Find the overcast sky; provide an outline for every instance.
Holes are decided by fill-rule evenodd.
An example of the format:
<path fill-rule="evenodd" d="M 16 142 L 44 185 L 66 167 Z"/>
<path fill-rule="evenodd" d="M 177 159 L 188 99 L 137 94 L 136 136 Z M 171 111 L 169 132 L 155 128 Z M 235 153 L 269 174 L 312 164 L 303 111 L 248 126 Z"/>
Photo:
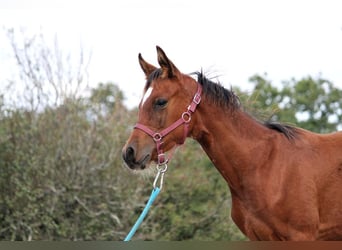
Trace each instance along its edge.
<path fill-rule="evenodd" d="M 155 45 L 161 46 L 169 57 L 182 72 L 187 73 L 202 69 L 215 73 L 225 87 L 238 86 L 249 90 L 248 78 L 256 73 L 262 74 L 267 72 L 269 78 L 275 83 L 295 77 L 297 79 L 310 75 L 315 77 L 321 74 L 342 89 L 342 0 L 288 0 L 284 1 L 256 0 L 223 1 L 215 0 L 152 0 L 78 1 L 64 0 L 56 1 L 0 0 L 0 26 L 8 28 L 21 26 L 37 32 L 41 29 L 49 36 L 57 35 L 61 45 L 70 51 L 81 44 L 93 52 L 89 72 L 91 83 L 94 87 L 99 82 L 111 81 L 117 83 L 128 99 L 127 103 L 131 108 L 139 103 L 144 82 L 144 76 L 138 64 L 137 56 L 140 51 L 149 63 L 157 64 Z M 11 68 L 8 62 L 10 51 L 2 29 L 0 36 L 0 81 L 2 82 L 11 77 Z"/>

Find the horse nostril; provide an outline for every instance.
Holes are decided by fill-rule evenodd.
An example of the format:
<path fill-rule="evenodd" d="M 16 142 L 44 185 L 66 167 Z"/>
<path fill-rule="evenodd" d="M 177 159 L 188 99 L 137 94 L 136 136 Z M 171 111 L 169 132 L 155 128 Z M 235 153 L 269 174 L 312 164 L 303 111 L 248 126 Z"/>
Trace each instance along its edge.
<path fill-rule="evenodd" d="M 131 146 L 130 146 L 126 148 L 127 149 L 123 151 L 123 158 L 126 163 L 130 168 L 134 168 L 135 162 L 136 164 L 135 157 L 135 151 L 133 147 Z"/>
<path fill-rule="evenodd" d="M 134 156 L 135 152 L 133 147 L 128 147 L 126 150 L 126 158 L 129 162 L 130 161 L 134 160 Z"/>

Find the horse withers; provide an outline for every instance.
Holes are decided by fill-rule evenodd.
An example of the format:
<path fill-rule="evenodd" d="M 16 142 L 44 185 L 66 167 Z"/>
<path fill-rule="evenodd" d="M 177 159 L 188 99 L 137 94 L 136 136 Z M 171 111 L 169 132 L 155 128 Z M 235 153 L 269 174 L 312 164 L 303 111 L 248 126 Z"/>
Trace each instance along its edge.
<path fill-rule="evenodd" d="M 342 132 L 323 135 L 310 132 L 306 130 L 277 123 L 259 121 L 243 111 L 238 98 L 233 92 L 210 80 L 201 72 L 197 73 L 197 81 L 191 76 L 181 73 L 161 48 L 157 47 L 159 68 L 147 63 L 139 53 L 139 63 L 146 77 L 143 97 L 139 105 L 138 122 L 123 149 L 123 158 L 129 168 L 136 170 L 144 170 L 152 162 L 166 161 L 164 153 L 183 143 L 186 137 L 191 137 L 198 141 L 217 169 L 227 182 L 232 195 L 232 218 L 241 231 L 251 240 L 342 240 Z M 195 106 L 192 113 L 191 106 Z"/>

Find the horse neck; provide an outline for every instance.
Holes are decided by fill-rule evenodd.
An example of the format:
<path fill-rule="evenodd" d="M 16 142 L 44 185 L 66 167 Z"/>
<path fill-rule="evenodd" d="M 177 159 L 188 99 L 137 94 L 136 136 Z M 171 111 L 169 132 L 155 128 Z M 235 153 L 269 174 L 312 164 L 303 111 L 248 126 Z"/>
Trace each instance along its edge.
<path fill-rule="evenodd" d="M 241 110 L 228 111 L 214 105 L 203 106 L 197 111 L 196 124 L 192 133 L 193 138 L 199 142 L 215 166 L 228 183 L 231 189 L 235 190 L 239 190 L 242 185 L 241 181 L 244 173 L 248 170 L 248 174 L 263 164 L 262 159 L 271 152 L 268 140 L 270 131 Z"/>

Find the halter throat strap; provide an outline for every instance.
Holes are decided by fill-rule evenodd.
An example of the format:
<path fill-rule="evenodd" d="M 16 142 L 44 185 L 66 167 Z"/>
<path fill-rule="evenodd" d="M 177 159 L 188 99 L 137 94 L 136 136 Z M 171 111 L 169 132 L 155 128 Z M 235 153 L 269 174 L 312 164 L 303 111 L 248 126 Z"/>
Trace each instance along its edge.
<path fill-rule="evenodd" d="M 190 104 L 185 112 L 183 112 L 180 118 L 168 127 L 159 132 L 154 131 L 142 124 L 138 123 L 134 126 L 134 129 L 139 129 L 147 134 L 152 137 L 155 142 L 158 155 L 158 165 L 163 165 L 167 164 L 169 160 L 166 156 L 162 149 L 162 145 L 163 143 L 162 139 L 167 135 L 180 126 L 184 124 L 184 132 L 182 142 L 177 145 L 182 145 L 185 141 L 188 134 L 189 126 L 191 119 L 192 114 L 194 113 L 197 107 L 201 100 L 202 89 L 201 85 L 197 83 L 197 90 Z"/>

